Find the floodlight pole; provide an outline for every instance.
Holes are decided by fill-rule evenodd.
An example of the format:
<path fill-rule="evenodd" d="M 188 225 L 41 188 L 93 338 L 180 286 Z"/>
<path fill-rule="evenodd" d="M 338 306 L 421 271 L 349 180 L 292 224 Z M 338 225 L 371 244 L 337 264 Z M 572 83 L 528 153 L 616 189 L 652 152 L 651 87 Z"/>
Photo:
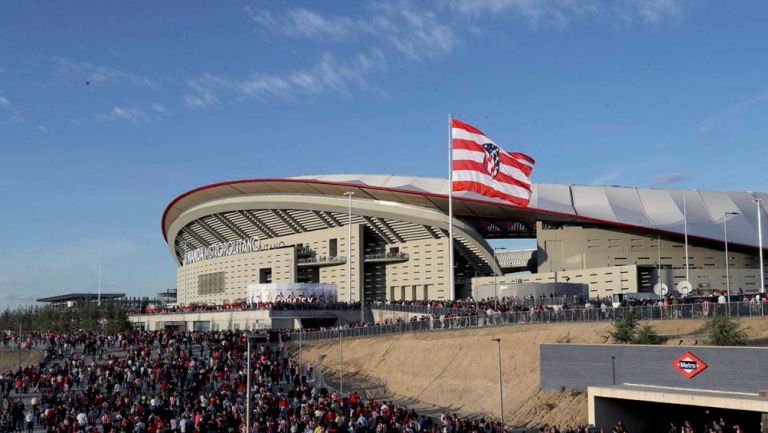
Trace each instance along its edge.
<path fill-rule="evenodd" d="M 762 225 L 761 198 L 755 198 L 754 202 L 755 201 L 757 209 L 758 242 L 759 259 L 760 279 L 760 293 L 765 293 L 765 287 L 764 280 L 765 282 L 764 269 L 763 254 Z"/>
<path fill-rule="evenodd" d="M 187 262 L 187 243 L 185 239 L 183 242 L 184 255 L 182 259 L 182 265 L 184 268 L 184 305 L 188 305 L 188 293 Z"/>
<path fill-rule="evenodd" d="M 683 205 L 684 227 L 684 247 L 685 259 L 685 280 L 690 283 L 689 268 L 689 262 L 688 239 L 688 233 L 687 212 L 686 193 L 687 192 L 683 191 Z"/>
<path fill-rule="evenodd" d="M 503 429 L 504 423 L 504 416 L 503 393 L 502 363 L 500 343 L 500 338 L 495 338 L 491 340 L 497 342 L 498 356 L 499 391 L 500 416 L 501 423 Z"/>
<path fill-rule="evenodd" d="M 342 337 L 342 329 L 339 329 L 339 390 L 342 395 L 343 395 L 343 360 Z"/>
<path fill-rule="evenodd" d="M 497 276 L 495 270 L 494 272 L 494 310 L 498 309 L 497 308 L 498 299 L 497 280 Z M 495 247 L 493 250 L 494 260 L 494 261 L 501 269 L 501 267 L 498 263 L 497 254 L 497 250 Z"/>
<path fill-rule="evenodd" d="M 662 285 L 661 276 L 661 252 L 660 235 L 657 235 L 657 283 L 659 288 L 659 292 L 663 294 L 664 293 Z"/>
<path fill-rule="evenodd" d="M 730 315 L 730 309 L 731 295 L 730 286 L 729 263 L 728 243 L 727 230 L 727 221 L 729 215 L 739 215 L 739 212 L 725 212 L 723 220 L 724 232 L 725 261 L 727 298 L 727 315 Z"/>
<path fill-rule="evenodd" d="M 349 295 L 348 293 L 349 302 L 352 302 L 352 275 L 351 264 L 352 256 L 351 252 L 352 248 L 351 239 L 351 234 L 352 230 L 351 226 L 352 222 L 352 197 L 354 194 L 354 192 L 349 191 L 344 193 L 344 196 L 348 197 L 348 223 L 347 246 L 347 265 L 348 289 Z M 361 303 L 362 301 L 362 295 L 361 297 Z"/>
<path fill-rule="evenodd" d="M 98 268 L 98 286 L 97 305 L 101 307 L 101 266 L 99 263 Z"/>
<path fill-rule="evenodd" d="M 251 405 L 251 358 L 250 333 L 246 331 L 247 345 L 247 354 L 246 358 L 247 362 L 246 371 L 247 375 L 246 386 L 246 429 L 245 433 L 250 433 L 250 429 Z"/>

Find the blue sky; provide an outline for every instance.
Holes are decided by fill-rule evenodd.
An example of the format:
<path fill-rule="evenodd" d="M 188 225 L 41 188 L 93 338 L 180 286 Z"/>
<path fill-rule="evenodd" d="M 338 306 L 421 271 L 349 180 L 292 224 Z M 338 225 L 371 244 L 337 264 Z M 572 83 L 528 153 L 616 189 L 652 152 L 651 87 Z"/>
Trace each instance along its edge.
<path fill-rule="evenodd" d="M 23 303 L 45 294 L 95 289 L 98 263 L 103 267 L 103 288 L 145 296 L 175 285 L 175 271 L 158 227 L 163 209 L 173 197 L 196 186 L 226 179 L 351 172 L 444 176 L 447 120 L 449 111 L 479 127 L 507 149 L 522 151 L 538 159 L 532 178 L 538 182 L 768 191 L 765 150 L 768 127 L 768 2 L 696 0 L 436 0 L 300 2 L 104 1 L 51 2 L 6 0 L 0 3 L 0 182 L 0 305 Z"/>

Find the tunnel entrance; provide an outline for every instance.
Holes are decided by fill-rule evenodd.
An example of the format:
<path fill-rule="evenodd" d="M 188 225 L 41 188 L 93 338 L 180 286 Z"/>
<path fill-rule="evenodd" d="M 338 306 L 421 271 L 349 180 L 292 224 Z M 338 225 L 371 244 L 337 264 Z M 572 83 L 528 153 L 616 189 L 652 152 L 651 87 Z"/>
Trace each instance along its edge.
<path fill-rule="evenodd" d="M 673 423 L 676 431 L 682 431 L 687 421 L 695 431 L 709 431 L 715 421 L 718 425 L 722 420 L 725 424 L 724 432 L 734 432 L 733 425 L 739 425 L 744 432 L 761 432 L 761 424 L 768 410 L 768 398 L 750 394 L 730 393 L 642 386 L 631 386 L 623 385 L 612 387 L 588 387 L 590 423 L 608 431 L 621 420 L 629 432 L 669 432 Z"/>

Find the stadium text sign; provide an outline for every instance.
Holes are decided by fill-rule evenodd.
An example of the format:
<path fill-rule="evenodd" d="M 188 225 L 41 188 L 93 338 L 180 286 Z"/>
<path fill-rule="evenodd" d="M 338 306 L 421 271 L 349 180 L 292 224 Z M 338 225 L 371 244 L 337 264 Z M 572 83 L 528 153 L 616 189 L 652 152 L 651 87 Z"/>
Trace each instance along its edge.
<path fill-rule="evenodd" d="M 262 251 L 285 247 L 285 243 L 281 241 L 272 243 L 262 243 L 258 237 L 255 236 L 250 238 L 213 244 L 209 246 L 187 251 L 184 256 L 183 264 L 194 263 L 200 261 L 238 254 Z"/>
<path fill-rule="evenodd" d="M 684 354 L 674 360 L 672 364 L 675 369 L 688 379 L 692 378 L 708 367 L 707 364 L 690 352 L 685 352 Z"/>

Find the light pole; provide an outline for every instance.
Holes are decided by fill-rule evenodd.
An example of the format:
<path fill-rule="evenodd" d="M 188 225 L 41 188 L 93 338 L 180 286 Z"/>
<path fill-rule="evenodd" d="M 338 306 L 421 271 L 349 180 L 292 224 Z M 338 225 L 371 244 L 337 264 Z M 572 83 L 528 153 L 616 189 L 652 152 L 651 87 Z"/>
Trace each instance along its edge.
<path fill-rule="evenodd" d="M 497 308 L 498 297 L 497 284 L 497 276 L 495 272 L 494 273 L 494 310 L 498 309 Z M 494 261 L 498 264 L 497 254 L 497 250 L 495 247 L 493 250 L 494 257 Z M 500 264 L 499 267 L 501 268 Z"/>
<path fill-rule="evenodd" d="M 755 198 L 754 200 L 756 204 L 757 210 L 758 241 L 759 260 L 760 278 L 760 293 L 765 293 L 764 276 L 763 248 L 762 242 L 762 225 L 761 198 Z"/>
<path fill-rule="evenodd" d="M 503 429 L 504 426 L 504 416 L 503 393 L 502 366 L 501 352 L 500 345 L 500 338 L 495 338 L 491 340 L 497 342 L 498 356 L 498 362 L 499 384 L 499 392 L 500 414 L 500 418 Z"/>
<path fill-rule="evenodd" d="M 247 361 L 246 372 L 247 376 L 246 385 L 246 428 L 245 433 L 250 433 L 251 399 L 251 356 L 250 337 L 250 333 L 246 332 L 247 344 Z"/>
<path fill-rule="evenodd" d="M 689 263 L 688 240 L 688 233 L 687 212 L 686 193 L 687 192 L 683 191 L 683 205 L 684 227 L 684 242 L 685 264 L 685 280 L 690 283 L 689 268 Z"/>
<path fill-rule="evenodd" d="M 659 292 L 663 295 L 663 290 L 661 278 L 661 252 L 660 235 L 657 235 L 657 284 L 659 288 Z"/>
<path fill-rule="evenodd" d="M 340 379 L 339 386 L 339 390 L 342 395 L 343 395 L 343 360 L 342 337 L 342 329 L 339 329 L 339 381 Z"/>
<path fill-rule="evenodd" d="M 101 304 L 101 266 L 99 263 L 98 268 L 98 287 L 97 304 L 100 308 Z"/>
<path fill-rule="evenodd" d="M 344 196 L 348 197 L 348 223 L 347 246 L 347 261 L 348 281 L 349 302 L 352 302 L 352 275 L 351 264 L 352 256 L 351 251 L 352 247 L 351 242 L 351 234 L 352 230 L 351 226 L 352 220 L 352 197 L 354 194 L 354 192 L 349 191 L 344 193 Z M 361 297 L 361 303 L 362 301 L 362 295 Z"/>
<path fill-rule="evenodd" d="M 187 272 L 187 244 L 186 240 L 183 241 L 184 251 L 184 255 L 182 261 L 182 265 L 184 268 L 184 305 L 188 305 L 188 288 L 187 281 L 188 283 Z"/>
<path fill-rule="evenodd" d="M 729 263 L 728 245 L 727 228 L 727 221 L 729 216 L 738 215 L 740 214 L 737 212 L 725 212 L 723 220 L 724 232 L 725 261 L 726 271 L 726 279 L 727 299 L 727 303 L 731 303 L 730 286 Z M 727 307 L 728 315 L 730 315 L 730 306 Z"/>

